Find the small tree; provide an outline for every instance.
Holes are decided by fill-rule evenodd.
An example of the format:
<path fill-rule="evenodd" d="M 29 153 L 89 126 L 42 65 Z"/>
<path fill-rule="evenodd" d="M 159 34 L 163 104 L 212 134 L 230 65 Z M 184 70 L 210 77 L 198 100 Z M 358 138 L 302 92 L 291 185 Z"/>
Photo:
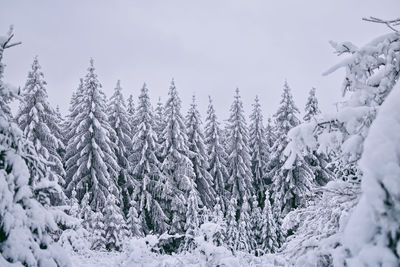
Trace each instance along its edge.
<path fill-rule="evenodd" d="M 314 88 L 312 88 L 309 93 L 309 96 L 306 103 L 305 109 L 305 113 L 304 118 L 303 116 L 304 121 L 308 121 L 314 117 L 315 116 L 321 113 L 318 106 L 318 101 L 316 97 L 316 89 Z"/>

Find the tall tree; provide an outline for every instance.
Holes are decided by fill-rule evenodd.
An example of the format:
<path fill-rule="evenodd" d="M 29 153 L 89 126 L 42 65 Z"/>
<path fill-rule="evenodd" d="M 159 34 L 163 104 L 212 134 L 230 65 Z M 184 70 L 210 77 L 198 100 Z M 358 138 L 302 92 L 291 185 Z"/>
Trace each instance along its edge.
<path fill-rule="evenodd" d="M 255 191 L 257 199 L 260 203 L 263 203 L 263 199 L 266 186 L 266 176 L 265 172 L 267 163 L 267 152 L 268 146 L 264 129 L 262 112 L 258 96 L 256 96 L 255 101 L 253 105 L 253 110 L 250 116 L 250 120 L 249 135 L 250 135 L 249 144 L 251 160 L 251 169 L 253 176 L 253 180 Z"/>
<path fill-rule="evenodd" d="M 74 122 L 73 126 L 76 130 L 74 136 L 69 140 L 66 153 L 71 155 L 66 162 L 67 177 L 69 177 L 67 188 L 67 193 L 71 194 L 72 190 L 76 189 L 78 201 L 82 200 L 84 195 L 88 190 L 91 194 L 89 203 L 93 210 L 97 211 L 101 211 L 105 204 L 108 195 L 112 193 L 119 198 L 119 189 L 117 184 L 117 180 L 119 169 L 114 152 L 115 146 L 111 141 L 109 137 L 112 130 L 110 126 L 105 111 L 106 111 L 105 94 L 100 90 L 101 86 L 96 76 L 93 60 L 91 60 L 89 69 L 83 84 L 82 100 L 77 107 L 79 113 Z"/>
<path fill-rule="evenodd" d="M 190 153 L 190 158 L 192 162 L 195 175 L 195 181 L 197 188 L 199 194 L 203 205 L 209 208 L 213 208 L 215 201 L 215 192 L 213 186 L 213 178 L 208 171 L 208 158 L 204 141 L 204 137 L 203 132 L 201 128 L 201 121 L 200 114 L 197 108 L 197 105 L 195 101 L 195 97 L 193 95 L 193 101 L 188 112 L 186 119 L 186 123 L 188 139 L 188 145 Z"/>
<path fill-rule="evenodd" d="M 30 182 L 32 177 L 36 175 L 43 175 L 44 159 L 38 154 L 33 144 L 25 138 L 21 130 L 13 120 L 9 104 L 20 92 L 3 82 L 4 65 L 1 61 L 5 50 L 19 44 L 11 41 L 14 35 L 11 28 L 7 36 L 0 36 L 0 162 L 0 266 L 37 266 L 41 265 L 56 266 L 71 266 L 69 259 L 63 255 L 64 251 L 60 247 L 53 243 L 50 233 L 59 230 L 49 207 L 45 207 L 33 197 L 33 191 Z"/>
<path fill-rule="evenodd" d="M 37 57 L 35 56 L 31 69 L 28 74 L 28 78 L 23 91 L 23 101 L 20 106 L 16 119 L 25 136 L 33 143 L 37 151 L 43 158 L 50 162 L 50 175 L 49 179 L 63 185 L 65 173 L 61 159 L 61 158 L 57 150 L 65 148 L 60 136 L 61 129 L 57 123 L 57 118 L 55 110 L 50 105 L 48 101 L 48 97 L 43 73 Z"/>
<path fill-rule="evenodd" d="M 229 154 L 228 161 L 228 165 L 229 177 L 227 181 L 230 193 L 230 198 L 236 198 L 239 207 L 241 207 L 244 199 L 249 200 L 253 193 L 253 189 L 250 158 L 247 126 L 244 114 L 243 105 L 239 93 L 239 89 L 236 89 L 236 93 L 233 104 L 231 106 L 231 114 L 228 121 L 228 144 L 229 148 L 228 153 Z"/>
<path fill-rule="evenodd" d="M 305 109 L 305 113 L 304 118 L 303 116 L 304 121 L 308 121 L 316 115 L 320 114 L 321 112 L 319 109 L 318 104 L 318 100 L 316 97 L 316 89 L 314 88 L 312 88 L 309 93 L 309 96 L 306 103 Z"/>
<path fill-rule="evenodd" d="M 144 84 L 140 92 L 135 119 L 137 122 L 137 130 L 133 139 L 134 140 L 131 158 L 132 164 L 132 175 L 137 184 L 135 191 L 135 200 L 138 204 L 139 218 L 144 233 L 154 232 L 160 234 L 168 230 L 168 218 L 165 213 L 160 202 L 164 203 L 168 201 L 167 195 L 162 193 L 165 191 L 163 182 L 165 178 L 161 170 L 161 165 L 155 153 L 160 150 L 157 141 L 157 136 L 153 129 L 154 123 L 153 110 L 151 104 L 150 99 L 146 85 Z"/>
<path fill-rule="evenodd" d="M 260 246 L 260 250 L 264 253 L 276 253 L 279 247 L 279 242 L 278 237 L 282 235 L 279 234 L 280 229 L 277 226 L 273 215 L 271 206 L 270 201 L 269 191 L 266 189 L 265 196 L 265 200 L 264 207 L 261 214 L 260 223 L 261 228 L 260 237 L 261 242 Z"/>
<path fill-rule="evenodd" d="M 166 120 L 166 124 L 163 133 L 162 153 L 161 155 L 163 159 L 162 170 L 166 178 L 166 182 L 171 191 L 169 203 L 164 203 L 165 210 L 169 208 L 170 226 L 170 233 L 183 233 L 186 219 L 187 203 L 188 196 L 190 192 L 195 186 L 195 175 L 193 169 L 193 165 L 189 157 L 189 151 L 187 137 L 185 127 L 181 113 L 181 101 L 178 94 L 173 80 L 169 89 L 169 97 L 166 103 L 164 116 Z"/>
<path fill-rule="evenodd" d="M 213 182 L 214 190 L 220 202 L 219 204 L 222 211 L 225 212 L 227 204 L 228 204 L 227 200 L 226 181 L 228 177 L 228 173 L 226 160 L 228 156 L 227 155 L 223 146 L 221 142 L 221 131 L 212 101 L 211 97 L 209 97 L 209 104 L 207 112 L 206 124 L 205 131 L 205 142 L 207 147 L 208 163 L 209 168 L 207 169 L 213 178 Z"/>
<path fill-rule="evenodd" d="M 132 134 L 131 128 L 129 122 L 129 116 L 127 112 L 121 86 L 119 80 L 118 80 L 108 106 L 108 120 L 113 131 L 111 131 L 110 141 L 114 143 L 114 153 L 116 157 L 119 168 L 118 183 L 122 196 L 118 198 L 121 202 L 121 207 L 125 214 L 128 212 L 129 206 L 130 196 L 133 190 L 134 184 L 131 176 L 130 176 L 128 171 L 130 167 L 128 159 L 129 152 L 132 146 L 131 136 Z"/>
<path fill-rule="evenodd" d="M 129 124 L 132 132 L 132 138 L 135 131 L 135 124 L 136 126 L 135 119 L 135 110 L 136 112 L 133 96 L 134 95 L 130 94 L 127 100 L 127 112 Z"/>
<path fill-rule="evenodd" d="M 274 114 L 278 137 L 271 151 L 271 158 L 269 164 L 270 171 L 269 175 L 272 179 L 273 201 L 276 216 L 283 217 L 289 212 L 304 203 L 306 197 L 309 195 L 313 185 L 314 179 L 313 171 L 303 157 L 293 153 L 289 154 L 286 153 L 288 142 L 287 134 L 290 129 L 298 125 L 301 121 L 296 117 L 299 112 L 294 102 L 292 94 L 286 81 L 283 89 L 282 97 L 278 111 Z"/>

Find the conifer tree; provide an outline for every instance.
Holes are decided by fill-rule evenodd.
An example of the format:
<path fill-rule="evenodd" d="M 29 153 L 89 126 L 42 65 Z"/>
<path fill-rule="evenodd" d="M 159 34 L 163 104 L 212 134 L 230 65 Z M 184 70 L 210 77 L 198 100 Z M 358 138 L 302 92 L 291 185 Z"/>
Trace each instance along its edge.
<path fill-rule="evenodd" d="M 161 103 L 161 98 L 159 98 L 155 109 L 154 120 L 154 130 L 157 136 L 158 141 L 161 145 L 162 141 L 163 135 L 163 130 L 165 126 L 164 111 L 164 106 L 162 102 Z"/>
<path fill-rule="evenodd" d="M 166 124 L 163 133 L 162 153 L 161 155 L 163 159 L 162 170 L 165 175 L 171 191 L 170 200 L 164 204 L 165 210 L 169 208 L 170 226 L 170 233 L 182 233 L 184 230 L 188 195 L 192 189 L 196 186 L 194 182 L 195 176 L 193 169 L 193 165 L 189 157 L 189 151 L 185 127 L 180 110 L 181 108 L 181 101 L 177 93 L 174 81 L 172 81 L 169 91 L 169 97 L 166 103 L 164 116 L 166 120 Z"/>
<path fill-rule="evenodd" d="M 59 231 L 54 217 L 49 207 L 45 207 L 34 198 L 30 182 L 31 178 L 38 174 L 43 175 L 44 159 L 37 153 L 33 144 L 24 137 L 23 133 L 13 119 L 9 104 L 20 92 L 3 82 L 4 65 L 1 61 L 5 50 L 19 44 L 11 42 L 14 35 L 11 28 L 8 34 L 0 37 L 0 266 L 38 266 L 42 264 L 49 266 L 72 266 L 67 257 L 63 256 L 64 251 L 56 244 L 54 244 L 50 236 L 50 232 Z"/>
<path fill-rule="evenodd" d="M 218 225 L 218 231 L 215 232 L 213 238 L 213 242 L 216 246 L 220 246 L 225 243 L 226 236 L 227 226 L 223 211 L 220 204 L 221 202 L 218 196 L 216 198 L 216 204 L 214 207 L 211 217 L 211 222 L 212 222 Z"/>
<path fill-rule="evenodd" d="M 135 195 L 135 199 L 138 203 L 138 208 L 140 216 L 139 220 L 142 226 L 144 233 L 152 232 L 161 234 L 168 230 L 168 219 L 163 210 L 160 202 L 167 202 L 168 198 L 162 193 L 163 189 L 163 182 L 165 179 L 161 170 L 161 165 L 155 153 L 160 150 L 156 134 L 153 130 L 154 124 L 153 112 L 147 88 L 145 84 L 141 89 L 135 119 L 137 122 L 137 131 L 134 136 L 134 144 L 130 159 L 132 163 L 132 174 L 133 178 L 136 182 Z"/>
<path fill-rule="evenodd" d="M 130 176 L 128 171 L 130 167 L 128 159 L 129 151 L 131 150 L 132 144 L 131 138 L 132 132 L 129 122 L 129 117 L 126 108 L 119 79 L 118 81 L 108 106 L 108 120 L 113 131 L 111 131 L 110 141 L 114 143 L 114 152 L 119 168 L 118 185 L 121 190 L 121 195 L 119 198 L 121 200 L 121 207 L 125 215 L 128 211 L 129 207 L 129 198 L 133 190 L 134 184 L 131 176 Z"/>
<path fill-rule="evenodd" d="M 267 153 L 268 145 L 266 141 L 266 136 L 264 130 L 263 122 L 263 118 L 258 96 L 256 96 L 255 101 L 253 105 L 253 110 L 250 119 L 251 121 L 249 129 L 249 144 L 251 160 L 251 168 L 253 176 L 253 182 L 255 190 L 256 196 L 259 202 L 262 203 L 266 186 L 266 176 L 265 172 L 267 163 Z"/>
<path fill-rule="evenodd" d="M 93 213 L 92 224 L 90 230 L 92 234 L 91 237 L 92 240 L 91 249 L 96 250 L 105 250 L 106 248 L 105 230 L 104 221 L 104 217 L 102 213 L 100 212 L 95 212 Z"/>
<path fill-rule="evenodd" d="M 251 231 L 250 242 L 251 252 L 257 256 L 263 255 L 260 251 L 260 245 L 262 241 L 261 232 L 261 231 L 263 224 L 261 210 L 256 196 L 253 196 L 253 205 L 252 203 L 253 208 L 250 215 L 250 223 Z"/>
<path fill-rule="evenodd" d="M 68 159 L 66 163 L 67 177 L 69 177 L 66 189 L 69 196 L 74 188 L 77 192 L 77 197 L 80 201 L 87 191 L 91 193 L 89 203 L 91 207 L 94 211 L 101 211 L 105 204 L 108 195 L 111 193 L 119 198 L 119 189 L 117 185 L 117 180 L 119 169 L 114 153 L 115 146 L 110 139 L 110 132 L 113 131 L 110 126 L 105 112 L 106 106 L 104 93 L 100 90 L 101 86 L 97 78 L 92 60 L 83 84 L 82 99 L 79 104 L 78 108 L 78 114 L 72 126 L 75 130 L 75 135 L 68 141 L 67 151 Z"/>
<path fill-rule="evenodd" d="M 199 207 L 197 192 L 195 190 L 191 190 L 188 200 L 188 205 L 186 215 L 185 231 L 185 235 L 183 249 L 185 251 L 190 251 L 194 249 L 195 248 L 194 239 L 197 233 L 200 224 L 199 221 L 199 215 L 198 211 Z"/>
<path fill-rule="evenodd" d="M 128 236 L 126 223 L 121 210 L 117 204 L 117 200 L 113 194 L 108 194 L 107 201 L 103 211 L 104 217 L 104 226 L 105 246 L 107 250 L 112 250 L 121 251 L 122 247 L 123 240 Z"/>
<path fill-rule="evenodd" d="M 63 185 L 65 173 L 61 159 L 58 150 L 64 148 L 64 144 L 60 138 L 60 129 L 58 124 L 55 110 L 49 105 L 47 91 L 45 87 L 46 83 L 37 57 L 36 56 L 33 62 L 31 71 L 29 71 L 27 81 L 23 90 L 23 101 L 19 109 L 16 119 L 20 127 L 24 134 L 34 145 L 39 154 L 50 163 L 49 179 Z"/>
<path fill-rule="evenodd" d="M 228 123 L 228 144 L 229 148 L 228 152 L 229 156 L 228 161 L 228 165 L 229 177 L 227 183 L 230 193 L 230 198 L 236 198 L 239 207 L 241 207 L 244 199 L 249 200 L 253 194 L 253 190 L 250 158 L 247 126 L 244 114 L 243 105 L 239 93 L 239 89 L 236 89 L 236 93 L 234 101 L 231 107 L 231 114 Z"/>
<path fill-rule="evenodd" d="M 127 105 L 126 112 L 127 110 L 129 124 L 132 132 L 132 138 L 135 131 L 135 111 L 136 111 L 134 102 L 132 93 L 130 94 L 127 100 Z"/>
<path fill-rule="evenodd" d="M 80 111 L 79 106 L 79 105 L 83 98 L 83 80 L 81 77 L 80 82 L 78 87 L 73 93 L 70 102 L 69 110 L 68 115 L 67 115 L 62 128 L 63 136 L 64 136 L 63 141 L 65 145 L 65 149 L 68 144 L 69 140 L 75 135 L 75 128 L 73 128 L 74 122 Z M 65 153 L 63 160 L 64 158 L 64 162 L 66 162 L 71 155 L 69 155 L 66 150 Z M 66 184 L 68 184 L 68 181 L 66 181 Z"/>
<path fill-rule="evenodd" d="M 227 204 L 227 200 L 226 181 L 228 177 L 228 173 L 226 160 L 228 156 L 227 155 L 223 146 L 221 142 L 221 130 L 217 118 L 214 107 L 210 96 L 209 98 L 209 104 L 207 112 L 206 124 L 205 131 L 205 142 L 207 147 L 207 151 L 209 167 L 208 171 L 213 178 L 213 182 L 214 190 L 220 202 L 219 204 L 222 211 L 225 212 Z"/>
<path fill-rule="evenodd" d="M 127 219 L 127 226 L 129 234 L 132 237 L 139 237 L 143 236 L 143 231 L 142 227 L 141 222 L 139 219 L 139 216 L 137 210 L 137 204 L 133 197 L 132 199 L 129 206 L 130 207 L 128 212 Z"/>
<path fill-rule="evenodd" d="M 208 158 L 204 141 L 204 137 L 203 132 L 201 128 L 201 121 L 200 114 L 197 108 L 197 104 L 195 102 L 195 98 L 193 95 L 193 101 L 187 115 L 186 120 L 188 140 L 188 144 L 190 153 L 190 158 L 192 162 L 195 175 L 195 181 L 197 188 L 199 194 L 203 205 L 208 208 L 213 208 L 215 201 L 215 193 L 213 187 L 213 178 L 208 171 Z"/>
<path fill-rule="evenodd" d="M 280 236 L 279 231 L 280 231 L 277 226 L 273 215 L 271 206 L 270 202 L 270 198 L 268 190 L 266 190 L 265 195 L 265 200 L 264 207 L 261 214 L 261 226 L 260 239 L 261 243 L 260 246 L 260 250 L 264 253 L 274 253 L 278 251 L 280 240 L 277 238 Z"/>
<path fill-rule="evenodd" d="M 286 154 L 285 149 L 288 143 L 288 139 L 287 134 L 290 129 L 298 125 L 301 121 L 296 117 L 299 112 L 295 104 L 288 84 L 285 82 L 281 101 L 278 110 L 274 116 L 277 129 L 277 134 L 278 138 L 275 142 L 271 152 L 271 158 L 269 164 L 270 173 L 268 174 L 272 181 L 273 198 L 274 211 L 275 215 L 282 218 L 290 211 L 305 203 L 305 198 L 310 194 L 314 181 L 314 177 L 313 172 L 304 157 L 300 157 L 296 154 Z"/>
<path fill-rule="evenodd" d="M 312 88 L 309 93 L 309 98 L 308 96 L 307 102 L 305 108 L 305 113 L 304 118 L 303 116 L 304 121 L 308 121 L 316 115 L 320 114 L 321 112 L 319 109 L 318 105 L 318 101 L 316 97 L 316 89 L 314 88 Z"/>
<path fill-rule="evenodd" d="M 233 252 L 236 251 L 236 246 L 238 238 L 238 226 L 236 218 L 237 210 L 237 202 L 235 198 L 231 198 L 227 208 L 226 217 L 227 228 L 226 235 L 225 243 Z"/>
<path fill-rule="evenodd" d="M 251 227 L 250 219 L 250 215 L 249 214 L 250 210 L 248 202 L 246 197 L 244 197 L 242 206 L 240 212 L 240 216 L 238 222 L 238 231 L 236 243 L 236 250 L 244 251 L 246 252 L 250 252 L 251 250 L 251 238 L 253 235 Z"/>
<path fill-rule="evenodd" d="M 79 210 L 78 214 L 78 218 L 82 220 L 82 225 L 86 230 L 91 231 L 92 230 L 93 218 L 94 215 L 89 203 L 90 198 L 90 194 L 87 190 L 84 196 L 81 201 Z M 71 198 L 75 198 L 76 196 L 76 192 L 74 188 L 71 194 Z"/>

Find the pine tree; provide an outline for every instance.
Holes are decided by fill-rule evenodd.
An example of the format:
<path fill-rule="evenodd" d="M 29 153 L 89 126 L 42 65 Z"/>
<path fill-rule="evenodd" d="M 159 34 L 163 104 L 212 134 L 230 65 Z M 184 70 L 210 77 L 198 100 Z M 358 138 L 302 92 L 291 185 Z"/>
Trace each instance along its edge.
<path fill-rule="evenodd" d="M 126 223 L 121 210 L 119 206 L 117 205 L 117 201 L 114 195 L 108 194 L 107 201 L 103 211 L 104 215 L 104 226 L 105 246 L 107 250 L 114 250 L 119 251 L 121 250 L 124 239 L 128 236 Z"/>
<path fill-rule="evenodd" d="M 250 244 L 251 252 L 257 256 L 263 255 L 260 251 L 260 243 L 262 242 L 261 231 L 263 224 L 261 210 L 256 196 L 253 196 L 253 205 L 252 203 L 253 208 L 250 215 L 250 223 L 251 229 Z"/>
<path fill-rule="evenodd" d="M 92 240 L 91 249 L 96 250 L 105 250 L 106 248 L 106 242 L 105 234 L 104 217 L 101 212 L 94 212 L 93 214 L 91 231 L 92 233 L 91 238 Z"/>
<path fill-rule="evenodd" d="M 187 115 L 186 120 L 188 140 L 188 144 L 190 153 L 190 158 L 192 162 L 195 175 L 195 181 L 197 188 L 199 194 L 203 205 L 208 208 L 213 208 L 215 201 L 215 193 L 213 187 L 213 178 L 208 171 L 208 158 L 204 141 L 204 137 L 203 132 L 201 128 L 201 120 L 199 111 L 197 109 L 197 105 L 195 102 L 195 98 L 193 95 L 193 101 Z"/>
<path fill-rule="evenodd" d="M 213 242 L 216 246 L 220 246 L 224 244 L 226 237 L 227 226 L 223 211 L 220 204 L 221 202 L 220 198 L 217 195 L 216 200 L 216 204 L 214 207 L 211 217 L 211 222 L 212 222 L 218 225 L 218 231 L 215 232 L 213 238 Z"/>
<path fill-rule="evenodd" d="M 271 206 L 270 202 L 270 198 L 268 190 L 266 190 L 265 195 L 265 199 L 264 208 L 263 208 L 260 221 L 261 221 L 261 226 L 260 241 L 261 239 L 260 250 L 264 253 L 276 253 L 279 247 L 279 242 L 278 237 L 280 236 L 279 232 L 280 230 L 275 223 L 275 219 L 273 215 Z"/>
<path fill-rule="evenodd" d="M 194 239 L 197 234 L 197 232 L 199 228 L 200 223 L 199 222 L 199 210 L 198 212 L 199 206 L 197 193 L 195 190 L 191 190 L 188 200 L 188 205 L 186 214 L 185 233 L 183 248 L 184 251 L 190 251 L 194 249 L 195 248 Z"/>
<path fill-rule="evenodd" d="M 159 98 L 157 104 L 155 111 L 154 118 L 154 130 L 157 136 L 158 141 L 161 145 L 163 136 L 163 131 L 165 126 L 164 111 L 164 106 L 162 102 L 161 103 L 161 98 Z"/>
<path fill-rule="evenodd" d="M 117 180 L 119 169 L 114 153 L 115 146 L 111 141 L 109 137 L 112 130 L 108 122 L 105 112 L 106 108 L 105 97 L 104 93 L 100 90 L 101 86 L 94 71 L 95 71 L 92 59 L 89 68 L 83 84 L 82 100 L 79 101 L 78 112 L 72 127 L 76 129 L 73 137 L 68 141 L 67 151 L 68 159 L 66 163 L 68 182 L 66 189 L 69 196 L 74 188 L 77 192 L 77 197 L 80 201 L 88 190 L 91 194 L 89 203 L 92 209 L 96 211 L 101 211 L 104 206 L 108 195 L 111 193 L 119 198 L 119 189 L 117 185 Z"/>
<path fill-rule="evenodd" d="M 60 130 L 57 124 L 57 119 L 55 110 L 49 105 L 47 91 L 45 87 L 46 83 L 37 57 L 36 56 L 33 62 L 31 71 L 28 74 L 28 78 L 23 91 L 23 102 L 20 106 L 16 119 L 20 127 L 27 139 L 29 139 L 34 145 L 39 154 L 50 163 L 49 179 L 63 185 L 65 173 L 61 159 L 58 150 L 64 148 L 64 144 L 60 138 Z"/>
<path fill-rule="evenodd" d="M 228 141 L 229 149 L 228 168 L 229 174 L 228 185 L 230 193 L 230 197 L 236 199 L 238 203 L 238 206 L 242 206 L 243 201 L 246 197 L 248 201 L 252 195 L 253 191 L 250 157 L 248 143 L 248 134 L 246 122 L 244 115 L 243 105 L 239 93 L 239 89 L 236 89 L 236 93 L 234 101 L 231 107 L 231 114 L 229 119 L 228 131 Z"/>
<path fill-rule="evenodd" d="M 130 94 L 127 100 L 127 107 L 126 112 L 127 110 L 129 124 L 132 132 L 132 138 L 135 131 L 135 125 L 136 127 L 135 118 L 135 106 L 132 93 Z"/>
<path fill-rule="evenodd" d="M 114 153 L 116 157 L 118 165 L 120 168 L 118 178 L 118 185 L 121 190 L 121 208 L 125 214 L 128 212 L 130 199 L 129 198 L 133 190 L 134 184 L 132 178 L 128 172 L 130 165 L 128 159 L 129 151 L 131 150 L 132 144 L 131 138 L 132 132 L 129 122 L 129 117 L 126 108 L 119 79 L 118 81 L 108 106 L 108 120 L 111 127 L 114 131 L 110 131 L 111 135 L 110 139 L 115 145 Z"/>
<path fill-rule="evenodd" d="M 207 147 L 207 151 L 209 167 L 208 171 L 214 179 L 213 182 L 214 190 L 219 198 L 220 203 L 220 207 L 224 213 L 228 204 L 226 186 L 226 181 L 228 177 L 228 173 L 226 160 L 228 157 L 223 146 L 221 142 L 221 131 L 214 108 L 211 98 L 209 96 L 209 104 L 207 112 L 206 124 L 205 131 L 205 142 Z"/>
<path fill-rule="evenodd" d="M 185 127 L 180 110 L 181 106 L 181 101 L 177 93 L 174 81 L 172 81 L 169 91 L 169 98 L 165 106 L 165 113 L 166 125 L 163 131 L 162 156 L 163 160 L 162 167 L 162 171 L 167 178 L 166 182 L 171 191 L 170 199 L 167 203 L 163 203 L 164 210 L 169 209 L 170 213 L 170 233 L 182 233 L 184 229 L 186 213 L 186 206 L 188 195 L 192 189 L 196 186 L 194 182 L 195 176 L 193 169 L 193 165 L 189 157 L 189 151 Z"/>
<path fill-rule="evenodd" d="M 307 102 L 305 108 L 305 116 L 303 117 L 304 121 L 308 121 L 315 116 L 321 113 L 318 106 L 318 101 L 316 97 L 316 89 L 314 88 L 312 88 L 309 93 L 309 98 L 308 96 Z"/>
<path fill-rule="evenodd" d="M 54 244 L 50 236 L 50 232 L 59 231 L 54 217 L 49 207 L 45 207 L 33 197 L 32 187 L 29 183 L 32 177 L 45 174 L 40 169 L 44 168 L 45 162 L 31 142 L 24 137 L 22 131 L 13 120 L 9 103 L 20 93 L 4 83 L 3 79 L 4 65 L 1 61 L 5 50 L 19 44 L 11 42 L 14 35 L 11 28 L 8 35 L 0 38 L 0 197 L 0 266 L 14 265 L 23 266 L 37 266 L 41 265 L 54 266 L 71 266 L 70 260 L 63 255 L 64 251 L 56 244 Z"/>
<path fill-rule="evenodd" d="M 78 115 L 80 111 L 79 107 L 81 102 L 83 98 L 83 79 L 80 79 L 80 82 L 78 87 L 75 92 L 73 92 L 70 102 L 69 111 L 68 115 L 67 115 L 63 125 L 62 130 L 64 136 L 63 141 L 65 145 L 65 147 L 67 146 L 70 139 L 74 137 L 76 128 L 73 128 L 75 120 Z M 71 155 L 69 155 L 66 150 L 65 153 L 63 160 L 64 158 L 64 162 L 66 162 Z M 66 184 L 70 183 L 66 179 Z"/>
<path fill-rule="evenodd" d="M 90 197 L 90 193 L 87 191 L 81 201 L 79 210 L 78 214 L 78 218 L 82 220 L 82 227 L 89 231 L 92 231 L 93 219 L 94 214 L 91 208 L 89 203 Z M 73 190 L 71 196 L 71 198 L 76 196 L 76 192 L 77 191 Z"/>
<path fill-rule="evenodd" d="M 227 208 L 226 217 L 227 228 L 226 235 L 225 243 L 233 252 L 236 251 L 236 246 L 238 238 L 238 226 L 236 218 L 237 210 L 237 202 L 235 198 L 231 198 Z"/>
<path fill-rule="evenodd" d="M 134 144 L 130 159 L 132 163 L 132 175 L 137 184 L 135 190 L 135 199 L 138 203 L 140 216 L 139 220 L 145 233 L 153 232 L 160 234 L 168 230 L 168 218 L 165 214 L 161 206 L 160 201 L 165 203 L 169 199 L 162 194 L 163 182 L 165 179 L 161 170 L 161 165 L 155 153 L 159 151 L 159 147 L 156 134 L 153 130 L 154 124 L 153 112 L 147 88 L 145 84 L 141 89 L 135 119 L 137 122 L 137 131 L 134 136 Z"/>
<path fill-rule="evenodd" d="M 296 115 L 299 111 L 295 105 L 290 89 L 285 81 L 282 97 L 278 110 L 274 115 L 276 123 L 278 137 L 271 151 L 271 158 L 269 164 L 270 173 L 268 174 L 272 181 L 273 199 L 273 203 L 275 210 L 275 215 L 282 218 L 290 211 L 305 203 L 305 198 L 309 195 L 314 183 L 314 176 L 312 170 L 304 158 L 294 154 L 287 155 L 285 152 L 287 148 L 288 142 L 287 134 L 290 129 L 298 125 L 300 122 Z"/>
<path fill-rule="evenodd" d="M 251 227 L 250 218 L 249 214 L 250 210 L 248 202 L 246 197 L 244 197 L 242 206 L 240 212 L 240 216 L 238 222 L 238 235 L 236 243 L 236 249 L 241 251 L 250 252 L 251 250 L 251 241 L 250 239 L 253 235 Z"/>
<path fill-rule="evenodd" d="M 253 110 L 250 119 L 251 121 L 250 126 L 249 137 L 250 135 L 249 144 L 251 160 L 251 171 L 252 169 L 254 187 L 257 195 L 256 196 L 259 202 L 262 203 L 266 186 L 266 176 L 265 172 L 267 164 L 267 153 L 268 146 L 264 129 L 263 122 L 263 118 L 258 96 L 256 96 L 255 101 L 253 105 Z"/>
<path fill-rule="evenodd" d="M 140 219 L 139 218 L 137 210 L 137 204 L 134 199 L 133 197 L 130 203 L 130 206 L 127 217 L 127 226 L 129 234 L 132 237 L 139 237 L 143 236 L 143 232 Z"/>

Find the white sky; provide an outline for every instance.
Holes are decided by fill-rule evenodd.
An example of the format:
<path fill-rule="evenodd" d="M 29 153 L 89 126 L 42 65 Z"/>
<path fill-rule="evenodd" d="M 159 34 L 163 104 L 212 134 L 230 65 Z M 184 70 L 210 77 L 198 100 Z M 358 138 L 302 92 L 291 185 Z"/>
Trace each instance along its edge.
<path fill-rule="evenodd" d="M 209 94 L 213 97 L 220 120 L 227 119 L 235 88 L 240 88 L 248 116 L 255 96 L 259 95 L 265 117 L 272 115 L 278 106 L 284 80 L 287 79 L 299 108 L 303 111 L 309 88 L 315 86 L 322 110 L 332 111 L 334 102 L 340 100 L 340 89 L 344 72 L 340 71 L 324 78 L 321 73 L 340 60 L 333 52 L 327 41 L 350 41 L 359 46 L 388 31 L 384 26 L 363 22 L 361 17 L 372 16 L 388 19 L 399 17 L 400 0 L 315 0 L 293 1 L 245 0 L 157 1 L 152 0 L 140 1 L 71 0 L 67 1 L 47 0 L 25 1 L 13 0 L 6 1 L 0 0 L 0 31 L 6 33 L 10 24 L 14 24 L 16 39 L 24 43 L 5 52 L 4 59 L 6 64 L 5 81 L 23 87 L 34 56 L 38 55 L 44 73 L 51 104 L 61 106 L 62 113 L 66 113 L 72 92 L 78 86 L 79 78 L 85 76 L 90 57 L 94 58 L 100 81 L 106 94 L 110 96 L 117 80 L 121 79 L 125 97 L 132 93 L 136 98 L 143 83 L 147 83 L 154 104 L 160 95 L 165 101 L 171 77 L 174 77 L 185 111 L 190 103 L 192 94 L 196 94 L 204 120 Z"/>

